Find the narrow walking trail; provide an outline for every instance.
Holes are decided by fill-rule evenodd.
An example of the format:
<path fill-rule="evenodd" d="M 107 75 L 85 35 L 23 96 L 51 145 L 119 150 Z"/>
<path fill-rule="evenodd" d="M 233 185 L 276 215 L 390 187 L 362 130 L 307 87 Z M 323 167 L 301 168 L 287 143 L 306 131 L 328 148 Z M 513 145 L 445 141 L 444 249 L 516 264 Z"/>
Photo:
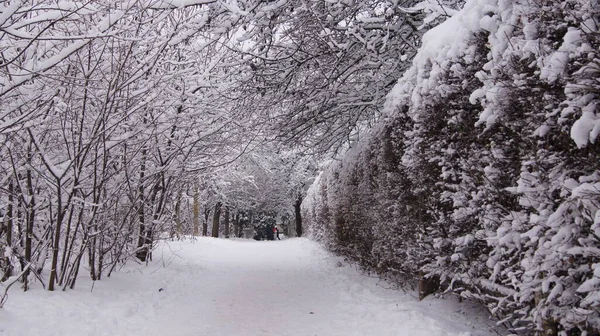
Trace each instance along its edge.
<path fill-rule="evenodd" d="M 317 244 L 305 239 L 293 239 L 270 242 L 203 238 L 192 241 L 162 243 L 154 254 L 154 261 L 148 266 L 130 264 L 110 278 L 94 283 L 82 277 L 77 290 L 51 293 L 37 287 L 26 293 L 12 290 L 5 308 L 0 309 L 0 336 L 41 335 L 181 336 L 243 335 L 306 336 L 353 335 L 462 336 L 495 335 L 487 328 L 494 323 L 471 305 L 450 300 L 430 299 L 419 302 L 409 293 L 386 288 L 389 284 L 363 274 L 325 251 Z"/>

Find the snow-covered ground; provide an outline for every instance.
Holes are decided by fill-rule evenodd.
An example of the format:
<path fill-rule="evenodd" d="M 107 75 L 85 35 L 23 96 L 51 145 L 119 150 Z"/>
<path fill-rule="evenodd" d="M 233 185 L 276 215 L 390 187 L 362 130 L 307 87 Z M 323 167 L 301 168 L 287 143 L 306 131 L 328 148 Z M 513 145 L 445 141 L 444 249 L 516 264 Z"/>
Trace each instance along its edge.
<path fill-rule="evenodd" d="M 477 314 L 473 306 L 450 299 L 428 299 L 420 303 L 410 293 L 389 289 L 386 283 L 363 274 L 326 252 L 317 244 L 305 239 L 292 239 L 270 242 L 203 238 L 192 241 L 163 243 L 154 254 L 154 261 L 148 267 L 132 263 L 108 279 L 93 283 L 83 277 L 76 290 L 63 292 L 48 292 L 36 287 L 25 294 L 14 287 L 4 308 L 0 310 L 0 335 L 126 336 L 134 335 L 153 336 L 271 335 L 325 336 L 332 335 L 404 335 L 411 336 L 462 335 L 496 335 L 486 329 L 494 323 L 483 314 Z"/>

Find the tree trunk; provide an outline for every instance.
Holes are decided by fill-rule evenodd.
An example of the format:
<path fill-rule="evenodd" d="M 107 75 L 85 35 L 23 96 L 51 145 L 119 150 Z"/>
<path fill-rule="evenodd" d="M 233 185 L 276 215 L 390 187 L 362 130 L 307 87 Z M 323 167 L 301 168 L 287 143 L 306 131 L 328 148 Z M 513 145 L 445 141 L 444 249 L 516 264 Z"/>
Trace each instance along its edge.
<path fill-rule="evenodd" d="M 142 156 L 142 160 L 140 168 L 140 178 L 138 192 L 138 210 L 139 228 L 139 232 L 136 256 L 142 262 L 146 261 L 147 252 L 146 241 L 145 208 L 145 190 L 144 185 L 145 171 L 146 149 L 143 149 L 141 154 Z"/>
<path fill-rule="evenodd" d="M 152 212 L 152 221 L 146 229 L 146 235 L 147 257 L 148 261 L 152 261 L 152 256 L 154 237 L 154 225 L 159 222 L 163 209 L 164 199 L 165 201 L 166 184 L 164 178 L 164 176 L 161 172 L 161 177 L 160 181 L 156 182 L 152 190 L 150 201 Z"/>
<path fill-rule="evenodd" d="M 68 248 L 69 252 L 66 257 L 66 260 L 71 260 L 71 256 L 74 250 L 75 244 L 77 242 L 77 238 L 79 230 L 82 225 L 84 209 L 82 206 L 79 211 L 78 219 L 76 225 L 73 235 L 73 237 L 70 241 L 70 245 Z M 64 283 L 65 279 L 71 272 L 71 269 L 75 266 L 67 264 L 66 262 L 64 267 L 62 267 L 61 274 L 59 278 L 59 285 L 62 285 Z M 63 287 L 63 291 L 64 289 L 66 287 Z"/>
<path fill-rule="evenodd" d="M 27 191 L 29 195 L 30 199 L 26 202 L 27 208 L 25 235 L 25 260 L 26 264 L 31 263 L 32 251 L 33 224 L 35 219 L 35 202 L 32 177 L 31 170 L 27 169 L 26 175 L 27 181 Z M 28 291 L 28 278 L 30 271 L 29 266 L 23 274 L 23 285 L 24 291 Z M 31 163 L 31 156 L 29 156 L 28 163 Z"/>
<path fill-rule="evenodd" d="M 93 236 L 88 244 L 88 259 L 89 271 L 91 280 L 95 281 L 97 280 L 96 275 L 96 269 L 95 265 L 96 257 L 96 240 L 97 240 L 95 236 Z"/>
<path fill-rule="evenodd" d="M 64 246 L 62 255 L 61 260 L 61 272 L 58 278 L 58 285 L 61 287 L 64 276 L 66 269 L 68 266 L 70 258 L 70 250 L 68 249 L 70 241 L 71 224 L 73 223 L 73 218 L 75 211 L 75 207 L 71 207 L 69 211 L 69 215 L 67 221 L 67 226 L 65 231 L 64 240 L 63 246 Z"/>
<path fill-rule="evenodd" d="M 222 203 L 221 202 L 217 202 L 215 206 L 213 217 L 212 228 L 212 237 L 216 238 L 219 237 L 219 233 L 220 219 Z"/>
<path fill-rule="evenodd" d="M 11 179 L 8 188 L 8 201 L 6 213 L 6 218 L 7 218 L 5 230 L 6 230 L 6 245 L 9 250 L 12 246 L 13 217 L 14 186 Z M 0 283 L 6 281 L 13 273 L 13 268 L 11 259 L 11 255 L 6 255 L 4 259 L 5 261 L 5 265 L 3 265 L 3 275 L 0 279 Z M 2 256 L 0 256 L 0 261 L 2 261 Z M 0 266 L 2 265 L 0 262 Z"/>
<path fill-rule="evenodd" d="M 224 223 L 224 234 L 225 238 L 229 238 L 230 232 L 230 226 L 229 228 L 230 222 L 230 211 L 229 206 L 226 206 L 224 216 L 225 214 Z"/>
<path fill-rule="evenodd" d="M 60 245 L 61 229 L 64 214 L 63 210 L 62 197 L 62 182 L 60 178 L 56 178 L 57 191 L 57 210 L 54 235 L 53 244 L 53 250 L 51 266 L 48 287 L 48 291 L 54 291 L 55 287 L 55 281 L 57 278 L 57 274 L 59 250 Z"/>
<path fill-rule="evenodd" d="M 194 191 L 193 200 L 193 236 L 198 236 L 199 234 L 199 193 L 197 189 Z M 203 228 L 203 235 L 205 235 L 204 230 Z"/>
<path fill-rule="evenodd" d="M 236 237 L 240 238 L 243 235 L 242 228 L 243 230 L 242 225 L 240 218 L 241 216 L 239 212 L 235 215 L 234 223 L 235 233 Z"/>
<path fill-rule="evenodd" d="M 210 208 L 208 207 L 206 207 L 204 211 L 205 219 L 203 223 L 202 234 L 202 236 L 207 236 L 207 231 L 208 221 L 210 213 Z"/>
<path fill-rule="evenodd" d="M 301 212 L 302 196 L 298 196 L 298 197 L 294 205 L 295 211 L 295 219 L 296 233 L 297 237 L 301 237 L 302 235 L 302 223 Z"/>
<path fill-rule="evenodd" d="M 9 184 L 9 190 L 7 210 L 6 237 L 6 241 L 8 248 L 12 247 L 13 220 L 13 213 L 14 191 L 14 186 L 12 182 L 12 180 Z"/>
<path fill-rule="evenodd" d="M 104 266 L 104 257 L 107 252 L 107 251 L 103 249 L 104 243 L 104 236 L 100 236 L 99 241 L 97 255 L 98 253 L 98 262 L 96 279 L 101 281 L 102 277 L 102 274 Z"/>
<path fill-rule="evenodd" d="M 176 202 L 175 207 L 175 234 L 179 237 L 180 237 L 182 233 L 181 212 L 181 206 L 182 192 L 181 189 L 178 193 Z M 196 226 L 194 228 L 195 230 L 194 232 L 197 236 L 198 230 L 197 232 L 198 227 Z M 173 236 L 173 234 L 171 234 L 171 239 Z"/>
<path fill-rule="evenodd" d="M 78 271 L 79 271 L 82 258 L 85 252 L 86 246 L 88 244 L 82 244 L 81 249 L 75 259 L 74 265 L 72 269 L 73 274 L 69 276 L 70 280 L 66 283 L 65 284 L 66 287 L 67 283 L 70 289 L 74 289 L 78 275 Z"/>

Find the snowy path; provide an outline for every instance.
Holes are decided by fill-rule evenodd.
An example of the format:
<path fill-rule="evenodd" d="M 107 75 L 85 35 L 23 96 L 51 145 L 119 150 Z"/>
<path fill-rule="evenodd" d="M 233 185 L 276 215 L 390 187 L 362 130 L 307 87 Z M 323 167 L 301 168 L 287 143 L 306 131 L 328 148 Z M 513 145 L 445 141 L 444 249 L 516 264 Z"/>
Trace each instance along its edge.
<path fill-rule="evenodd" d="M 23 335 L 102 335 L 119 336 L 140 335 L 149 336 L 272 335 L 276 336 L 383 335 L 431 336 L 440 335 L 493 335 L 480 330 L 492 322 L 470 314 L 468 305 L 458 303 L 453 300 L 428 300 L 419 303 L 411 296 L 400 291 L 385 289 L 385 284 L 359 273 L 350 266 L 341 266 L 337 258 L 331 256 L 314 243 L 304 239 L 295 239 L 273 242 L 235 241 L 204 238 L 193 242 L 169 242 L 155 252 L 155 262 L 147 267 L 138 266 L 126 268 L 111 278 L 96 283 L 91 291 L 91 283 L 83 279 L 75 291 L 49 293 L 37 288 L 25 294 L 13 290 L 4 309 L 0 310 L 0 335 L 14 336 Z"/>

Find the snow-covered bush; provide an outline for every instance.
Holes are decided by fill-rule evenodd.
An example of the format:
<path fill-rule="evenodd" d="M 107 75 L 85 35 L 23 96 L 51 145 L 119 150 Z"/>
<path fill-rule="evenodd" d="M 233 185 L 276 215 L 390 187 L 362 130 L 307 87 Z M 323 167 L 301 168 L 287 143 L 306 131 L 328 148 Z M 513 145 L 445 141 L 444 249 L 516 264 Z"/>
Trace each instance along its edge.
<path fill-rule="evenodd" d="M 600 5 L 597 0 L 537 1 L 513 0 L 471 0 L 450 19 L 427 33 L 412 66 L 403 76 L 388 97 L 386 108 L 389 116 L 340 163 L 323 173 L 327 186 L 313 186 L 312 191 L 321 190 L 321 197 L 305 207 L 307 212 L 317 205 L 335 215 L 330 218 L 309 217 L 310 228 L 337 250 L 384 274 L 404 274 L 399 280 L 413 279 L 419 270 L 427 276 L 439 278 L 442 288 L 485 303 L 492 313 L 518 332 L 529 334 L 540 332 L 571 334 L 599 332 L 600 281 L 599 277 L 600 219 L 600 114 L 599 110 L 600 80 Z M 332 238 L 340 226 L 352 235 Z M 369 246 L 371 260 L 364 260 Z"/>

